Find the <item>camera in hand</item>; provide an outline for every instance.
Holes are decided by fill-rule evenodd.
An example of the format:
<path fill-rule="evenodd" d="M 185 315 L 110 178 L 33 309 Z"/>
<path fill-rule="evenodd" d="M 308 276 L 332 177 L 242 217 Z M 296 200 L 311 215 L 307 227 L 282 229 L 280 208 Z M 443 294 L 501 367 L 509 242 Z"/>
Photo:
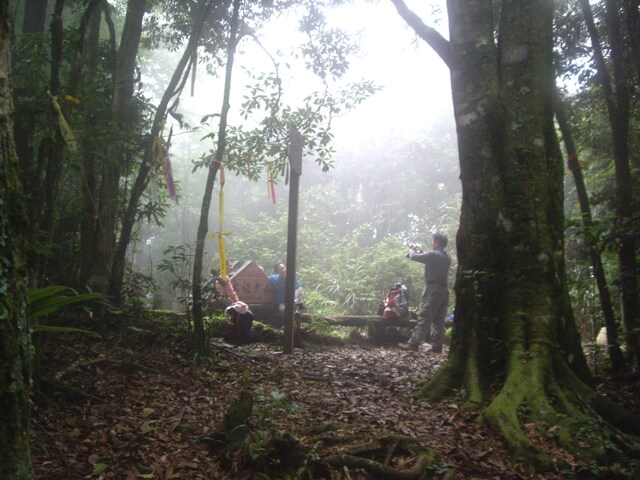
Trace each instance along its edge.
<path fill-rule="evenodd" d="M 422 245 L 418 243 L 410 243 L 409 246 L 410 249 L 416 251 L 417 253 L 421 253 L 423 252 Z"/>

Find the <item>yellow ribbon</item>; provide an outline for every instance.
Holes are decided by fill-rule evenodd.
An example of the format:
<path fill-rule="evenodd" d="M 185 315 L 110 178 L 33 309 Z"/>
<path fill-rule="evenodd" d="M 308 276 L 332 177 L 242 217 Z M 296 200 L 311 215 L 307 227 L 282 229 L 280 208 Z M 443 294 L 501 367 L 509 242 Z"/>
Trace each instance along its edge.
<path fill-rule="evenodd" d="M 219 276 L 225 280 L 228 280 L 225 239 L 225 235 L 231 235 L 231 232 L 223 232 L 224 206 L 224 182 L 225 184 L 224 168 L 220 164 L 220 181 L 219 204 L 219 227 L 217 231 L 214 231 L 209 234 L 208 239 L 212 240 L 217 236 L 218 243 L 220 271 Z M 213 160 L 220 163 L 218 159 Z"/>
<path fill-rule="evenodd" d="M 74 152 L 77 151 L 77 141 L 73 132 L 66 120 L 60 107 L 57 100 L 57 96 L 53 96 L 50 92 L 47 92 L 49 96 L 52 105 L 55 111 L 57 119 L 56 118 L 59 131 L 69 149 Z"/>
<path fill-rule="evenodd" d="M 224 204 L 224 191 L 223 189 L 224 185 L 221 181 L 221 186 L 219 196 L 219 219 L 218 242 L 219 255 L 220 269 L 220 276 L 225 280 L 229 279 L 228 278 L 226 256 L 226 250 L 225 245 L 224 234 L 222 231 L 223 224 Z"/>

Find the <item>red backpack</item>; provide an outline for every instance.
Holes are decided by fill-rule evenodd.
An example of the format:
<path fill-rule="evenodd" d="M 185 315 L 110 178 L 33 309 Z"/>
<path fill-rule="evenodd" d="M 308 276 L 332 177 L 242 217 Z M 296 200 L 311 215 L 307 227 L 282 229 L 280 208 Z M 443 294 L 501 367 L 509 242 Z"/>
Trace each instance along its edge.
<path fill-rule="evenodd" d="M 408 315 L 408 290 L 406 286 L 400 283 L 396 283 L 393 287 L 388 290 L 387 295 L 384 301 L 384 309 L 382 315 L 387 318 L 395 318 L 399 319 L 404 318 Z"/>

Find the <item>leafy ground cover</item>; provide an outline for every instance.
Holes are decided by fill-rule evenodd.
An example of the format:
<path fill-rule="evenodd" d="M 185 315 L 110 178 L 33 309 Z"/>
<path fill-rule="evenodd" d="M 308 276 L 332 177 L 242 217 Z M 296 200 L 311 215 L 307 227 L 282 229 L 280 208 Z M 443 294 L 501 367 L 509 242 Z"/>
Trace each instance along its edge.
<path fill-rule="evenodd" d="M 41 395 L 37 395 L 33 411 L 32 444 L 34 467 L 37 479 L 214 479 L 279 478 L 273 465 L 296 461 L 300 478 L 366 479 L 381 478 L 356 466 L 327 466 L 324 461 L 366 450 L 384 452 L 377 464 L 402 472 L 410 471 L 419 459 L 414 450 L 401 447 L 407 443 L 437 452 L 427 472 L 433 478 L 466 479 L 528 479 L 527 473 L 511 462 L 499 438 L 476 422 L 473 412 L 463 412 L 455 398 L 435 405 L 416 398 L 420 380 L 441 366 L 447 354 L 430 354 L 428 345 L 418 352 L 403 351 L 394 346 L 376 347 L 358 344 L 296 348 L 293 355 L 282 355 L 279 342 L 234 346 L 212 339 L 212 358 L 195 361 L 187 352 L 184 332 L 171 332 L 148 326 L 123 328 L 119 334 L 98 339 L 76 334 L 48 334 L 43 350 Z M 241 446 L 232 451 L 220 445 L 220 433 L 230 412 L 240 404 L 241 392 L 250 392 L 248 435 L 242 435 Z M 614 384 L 602 382 L 601 388 L 638 413 L 640 388 L 636 377 L 627 377 Z M 559 470 L 535 478 L 572 478 L 579 468 L 576 461 L 558 450 Z"/>

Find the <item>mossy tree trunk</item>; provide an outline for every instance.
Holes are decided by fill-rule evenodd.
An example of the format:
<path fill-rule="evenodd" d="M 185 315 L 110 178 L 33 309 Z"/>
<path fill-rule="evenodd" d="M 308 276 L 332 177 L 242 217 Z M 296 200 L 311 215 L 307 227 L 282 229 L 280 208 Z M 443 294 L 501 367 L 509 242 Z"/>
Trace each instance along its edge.
<path fill-rule="evenodd" d="M 30 337 L 26 306 L 27 280 L 25 258 L 25 236 L 28 229 L 22 192 L 18 171 L 18 161 L 13 136 L 13 103 L 10 79 L 10 53 L 9 2 L 0 2 L 0 9 L 0 479 L 32 479 L 29 443 L 29 404 L 30 376 L 29 365 Z"/>
<path fill-rule="evenodd" d="M 612 413 L 613 409 L 602 406 L 590 387 L 590 377 L 571 310 L 565 276 L 564 253 L 563 169 L 553 122 L 552 94 L 553 90 L 552 51 L 553 2 L 546 0 L 448 0 L 450 38 L 448 42 L 406 8 L 403 0 L 392 0 L 402 17 L 438 52 L 451 69 L 451 82 L 458 141 L 463 199 L 457 242 L 456 317 L 448 362 L 423 387 L 424 395 L 435 400 L 456 389 L 464 389 L 469 407 L 480 408 L 482 419 L 502 434 L 515 457 L 539 469 L 551 464 L 546 453 L 534 445 L 522 425 L 534 425 L 544 436 L 553 431 L 558 444 L 574 453 L 597 456 L 600 463 L 615 462 L 617 453 L 624 457 L 627 446 L 614 441 L 612 449 L 585 453 L 576 437 L 582 431 L 588 445 L 602 444 L 603 438 L 616 438 L 616 430 L 593 411 Z M 627 423 L 628 429 L 638 431 L 638 421 Z"/>
<path fill-rule="evenodd" d="M 19 40 L 13 42 L 13 61 L 14 67 L 18 62 L 26 60 L 26 64 L 32 67 L 17 74 L 24 78 L 22 85 L 16 87 L 14 93 L 17 99 L 21 97 L 26 97 L 29 88 L 39 92 L 42 82 L 42 71 L 34 67 L 28 62 L 44 48 L 43 43 L 45 25 L 47 18 L 47 1 L 28 0 L 24 2 L 23 16 L 21 32 L 16 35 Z M 34 156 L 36 118 L 38 113 L 34 108 L 24 108 L 15 114 L 14 119 L 15 132 L 14 137 L 16 148 L 21 165 L 21 169 L 23 188 L 27 191 L 34 187 L 31 183 L 36 178 L 34 174 L 35 165 L 31 161 Z"/>

